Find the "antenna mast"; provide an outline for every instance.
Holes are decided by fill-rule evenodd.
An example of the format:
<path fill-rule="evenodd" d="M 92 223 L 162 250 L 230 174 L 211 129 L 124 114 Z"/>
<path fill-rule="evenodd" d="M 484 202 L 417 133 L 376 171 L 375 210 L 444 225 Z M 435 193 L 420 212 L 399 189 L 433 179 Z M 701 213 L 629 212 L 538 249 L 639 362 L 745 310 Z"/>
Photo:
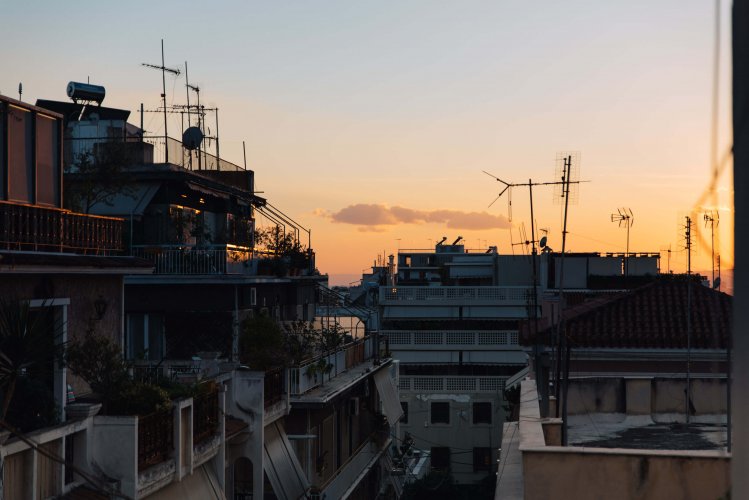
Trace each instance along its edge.
<path fill-rule="evenodd" d="M 162 74 L 162 92 L 161 96 L 163 100 L 164 121 L 165 157 L 165 163 L 169 161 L 168 155 L 169 149 L 167 143 L 168 139 L 167 120 L 167 104 L 166 91 L 165 76 L 166 72 L 172 73 L 176 76 L 180 75 L 180 70 L 175 68 L 169 68 L 165 66 L 164 55 L 164 42 L 161 38 L 161 54 L 162 60 L 160 66 L 147 63 L 142 63 L 142 66 L 161 70 Z"/>
<path fill-rule="evenodd" d="M 630 228 L 634 223 L 633 212 L 628 208 L 617 209 L 618 214 L 611 214 L 611 221 L 619 223 L 619 227 L 625 226 L 627 231 L 626 248 L 624 263 L 624 273 L 625 279 L 628 275 L 629 248 L 630 236 Z"/>
<path fill-rule="evenodd" d="M 712 282 L 711 284 L 713 288 L 720 288 L 720 279 L 716 283 L 715 268 L 714 238 L 714 232 L 715 226 L 719 225 L 719 216 L 718 212 L 710 211 L 705 213 L 703 217 L 705 222 L 705 226 L 710 225 L 711 231 L 711 265 L 712 277 L 711 275 Z"/>
<path fill-rule="evenodd" d="M 687 255 L 687 316 L 686 320 L 687 330 L 687 362 L 685 400 L 685 411 L 686 423 L 689 424 L 690 420 L 691 386 L 691 314 L 692 290 L 691 267 L 691 235 L 692 221 L 690 217 L 686 215 L 685 220 L 685 240 Z"/>

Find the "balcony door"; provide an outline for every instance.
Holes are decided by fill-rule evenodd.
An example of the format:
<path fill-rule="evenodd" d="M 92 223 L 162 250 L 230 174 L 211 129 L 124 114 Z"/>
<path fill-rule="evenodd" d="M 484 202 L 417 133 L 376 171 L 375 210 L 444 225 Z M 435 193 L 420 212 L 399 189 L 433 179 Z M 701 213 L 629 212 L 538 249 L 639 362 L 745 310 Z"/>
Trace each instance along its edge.
<path fill-rule="evenodd" d="M 165 350 L 164 322 L 163 315 L 150 313 L 132 313 L 127 315 L 126 355 L 128 359 L 135 359 L 159 361 L 163 358 Z"/>

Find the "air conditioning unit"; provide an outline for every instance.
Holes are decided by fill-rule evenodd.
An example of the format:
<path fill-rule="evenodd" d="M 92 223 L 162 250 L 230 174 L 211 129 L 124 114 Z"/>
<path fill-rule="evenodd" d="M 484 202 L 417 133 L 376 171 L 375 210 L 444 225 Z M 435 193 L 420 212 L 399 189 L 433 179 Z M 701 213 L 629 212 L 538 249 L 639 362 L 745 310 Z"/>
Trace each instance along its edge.
<path fill-rule="evenodd" d="M 359 406 L 360 402 L 359 397 L 354 397 L 349 400 L 349 414 L 352 415 L 359 415 Z"/>

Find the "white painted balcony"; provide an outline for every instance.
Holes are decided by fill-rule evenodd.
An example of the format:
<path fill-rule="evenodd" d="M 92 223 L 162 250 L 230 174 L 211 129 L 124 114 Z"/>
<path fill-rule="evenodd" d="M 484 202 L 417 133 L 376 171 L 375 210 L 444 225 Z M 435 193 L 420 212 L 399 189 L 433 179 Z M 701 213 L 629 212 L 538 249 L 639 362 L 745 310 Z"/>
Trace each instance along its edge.
<path fill-rule="evenodd" d="M 370 335 L 354 341 L 325 354 L 317 356 L 303 362 L 296 366 L 289 368 L 289 392 L 291 396 L 300 396 L 321 385 L 327 381 L 331 380 L 368 360 L 372 359 L 375 353 L 375 337 Z"/>
<path fill-rule="evenodd" d="M 505 383 L 508 377 L 492 376 L 401 376 L 399 382 L 399 389 L 401 393 L 406 392 L 429 393 L 439 392 L 454 393 L 490 393 L 495 394 L 504 392 Z"/>
<path fill-rule="evenodd" d="M 466 304 L 516 306 L 526 306 L 532 296 L 532 288 L 527 287 L 461 286 L 397 286 L 393 287 L 379 287 L 379 301 L 381 305 L 453 305 Z"/>
<path fill-rule="evenodd" d="M 384 330 L 380 332 L 387 341 L 390 349 L 397 351 L 402 350 L 471 350 L 504 349 L 518 348 L 518 330 L 513 330 Z"/>

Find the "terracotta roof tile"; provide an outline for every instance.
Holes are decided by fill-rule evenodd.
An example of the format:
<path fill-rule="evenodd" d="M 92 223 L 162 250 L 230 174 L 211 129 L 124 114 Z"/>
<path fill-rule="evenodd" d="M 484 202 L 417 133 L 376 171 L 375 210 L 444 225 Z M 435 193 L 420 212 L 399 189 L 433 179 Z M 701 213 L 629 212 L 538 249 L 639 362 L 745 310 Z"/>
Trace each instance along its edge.
<path fill-rule="evenodd" d="M 732 311 L 732 297 L 724 293 L 708 288 L 694 281 L 690 285 L 685 278 L 669 277 L 627 292 L 586 302 L 567 310 L 565 314 L 567 335 L 573 346 L 597 348 L 642 348 L 687 349 L 687 314 L 689 298 L 689 289 L 691 286 L 691 348 L 710 349 L 725 348 L 729 337 Z M 539 333 L 548 335 L 552 329 L 548 328 Z"/>

